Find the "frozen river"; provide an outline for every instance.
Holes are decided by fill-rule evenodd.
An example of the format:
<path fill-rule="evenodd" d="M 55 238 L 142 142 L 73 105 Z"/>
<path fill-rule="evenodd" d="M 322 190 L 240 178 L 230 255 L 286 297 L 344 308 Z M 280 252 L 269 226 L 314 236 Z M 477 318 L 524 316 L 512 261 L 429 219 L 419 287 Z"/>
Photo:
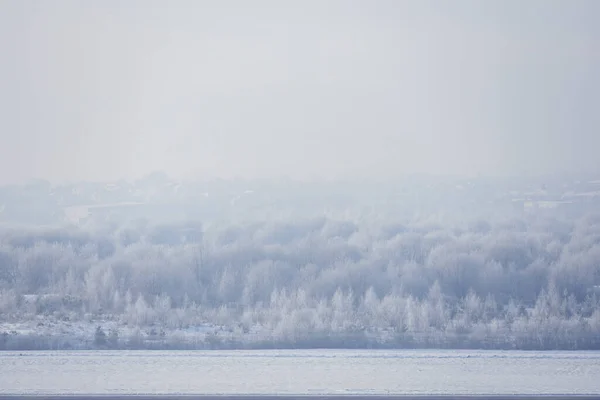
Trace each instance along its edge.
<path fill-rule="evenodd" d="M 442 394 L 481 395 L 533 394 L 538 395 L 563 394 L 600 394 L 600 352 L 523 352 L 400 350 L 396 351 L 350 350 L 274 351 L 131 351 L 109 352 L 92 351 L 82 352 L 0 352 L 0 394 L 80 395 L 85 394 L 113 395 L 134 394 L 198 394 L 343 395 L 351 394 L 364 395 L 400 394 L 411 395 Z"/>

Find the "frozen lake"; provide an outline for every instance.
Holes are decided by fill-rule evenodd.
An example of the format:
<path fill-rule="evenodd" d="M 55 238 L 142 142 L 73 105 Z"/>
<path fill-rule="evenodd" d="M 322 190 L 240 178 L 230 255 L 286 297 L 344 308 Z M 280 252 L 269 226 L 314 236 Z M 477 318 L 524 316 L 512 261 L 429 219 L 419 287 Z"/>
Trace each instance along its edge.
<path fill-rule="evenodd" d="M 299 395 L 326 394 L 348 394 L 376 395 L 381 394 L 461 394 L 465 395 L 486 394 L 600 394 L 600 352 L 537 352 L 400 350 L 396 351 L 348 350 L 262 351 L 133 351 L 107 352 L 92 351 L 66 352 L 0 352 L 0 394 L 39 394 L 56 395 L 79 394 L 291 394 Z"/>

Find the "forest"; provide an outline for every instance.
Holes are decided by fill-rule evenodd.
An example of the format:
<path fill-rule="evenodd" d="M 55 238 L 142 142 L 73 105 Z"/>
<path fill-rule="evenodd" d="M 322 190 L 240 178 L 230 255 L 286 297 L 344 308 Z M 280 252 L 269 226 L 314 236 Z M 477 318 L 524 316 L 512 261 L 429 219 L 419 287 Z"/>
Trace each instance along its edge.
<path fill-rule="evenodd" d="M 363 217 L 331 218 L 283 218 L 242 223 L 230 222 L 214 223 L 186 222 L 153 224 L 142 221 L 84 227 L 5 227 L 0 234 L 0 349 L 65 348 L 427 348 L 562 349 L 600 349 L 600 215 L 589 214 L 574 218 L 536 213 L 485 221 L 476 219 L 444 224 L 433 219 L 393 221 L 378 221 Z"/>

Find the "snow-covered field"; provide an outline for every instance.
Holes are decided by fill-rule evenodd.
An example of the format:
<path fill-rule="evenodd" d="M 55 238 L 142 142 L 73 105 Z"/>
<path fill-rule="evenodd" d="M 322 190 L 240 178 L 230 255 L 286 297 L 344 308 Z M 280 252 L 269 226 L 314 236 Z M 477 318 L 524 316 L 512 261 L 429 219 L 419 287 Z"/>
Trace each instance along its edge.
<path fill-rule="evenodd" d="M 5 352 L 0 355 L 0 394 L 258 394 L 547 394 L 600 394 L 600 352 L 502 352 L 480 351 L 354 351 L 308 350 L 304 351 L 219 351 L 171 352 L 133 351 L 111 352 Z"/>

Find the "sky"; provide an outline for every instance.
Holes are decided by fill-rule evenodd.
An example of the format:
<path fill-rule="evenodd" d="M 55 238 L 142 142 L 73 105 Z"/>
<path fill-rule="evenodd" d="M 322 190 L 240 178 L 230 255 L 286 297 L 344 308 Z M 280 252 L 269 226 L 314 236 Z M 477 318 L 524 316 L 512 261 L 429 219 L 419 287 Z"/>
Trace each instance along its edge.
<path fill-rule="evenodd" d="M 600 23 L 600 1 L 591 0 L 405 1 L 401 0 L 203 1 L 106 0 L 100 1 L 56 0 L 0 0 L 0 183 L 20 182 L 35 178 L 53 181 L 130 179 L 160 170 L 176 177 L 223 178 L 261 178 L 288 177 L 300 179 L 392 177 L 408 174 L 513 175 L 600 171 Z"/>

